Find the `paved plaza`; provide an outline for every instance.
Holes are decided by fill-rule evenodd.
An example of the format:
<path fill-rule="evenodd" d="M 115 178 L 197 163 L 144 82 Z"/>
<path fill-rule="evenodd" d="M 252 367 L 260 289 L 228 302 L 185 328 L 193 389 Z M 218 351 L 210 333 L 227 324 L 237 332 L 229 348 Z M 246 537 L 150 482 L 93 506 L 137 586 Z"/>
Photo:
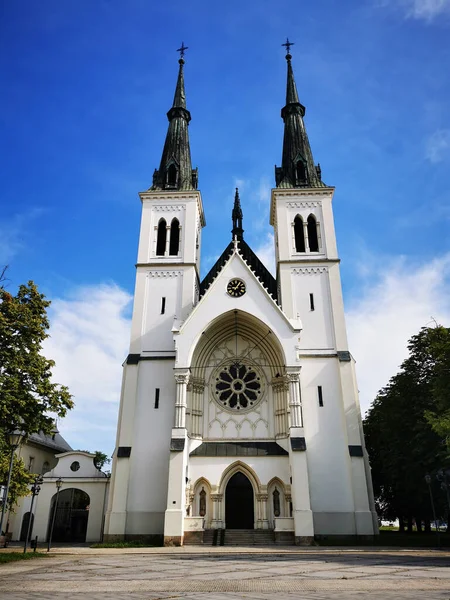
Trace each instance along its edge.
<path fill-rule="evenodd" d="M 174 549 L 94 550 L 87 548 L 77 550 L 59 550 L 48 558 L 8 564 L 0 566 L 0 597 L 15 600 L 108 600 L 149 600 L 166 599 L 215 600 L 310 599 L 347 599 L 368 598 L 372 600 L 432 599 L 450 600 L 450 556 L 448 552 L 424 551 L 397 551 L 326 549 L 291 550 L 230 548 L 198 551 Z"/>

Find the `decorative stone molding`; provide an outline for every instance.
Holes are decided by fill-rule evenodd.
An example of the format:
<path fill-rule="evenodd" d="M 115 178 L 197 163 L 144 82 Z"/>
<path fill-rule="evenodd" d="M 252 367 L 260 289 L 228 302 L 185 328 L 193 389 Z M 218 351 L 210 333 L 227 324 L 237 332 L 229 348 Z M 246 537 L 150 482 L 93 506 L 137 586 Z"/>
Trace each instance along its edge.
<path fill-rule="evenodd" d="M 282 377 L 277 377 L 279 378 L 273 378 L 271 382 L 271 385 L 274 392 L 283 392 L 288 390 L 288 382 L 286 378 Z"/>
<path fill-rule="evenodd" d="M 148 273 L 148 277 L 153 278 L 170 278 L 177 277 L 182 275 L 182 271 L 161 271 L 157 270 L 159 271 L 149 271 Z"/>
<path fill-rule="evenodd" d="M 189 380 L 188 390 L 197 393 L 203 393 L 205 387 L 205 383 L 204 379 L 200 378 L 196 378 L 194 377 Z"/>
<path fill-rule="evenodd" d="M 189 372 L 185 372 L 187 373 L 176 373 L 175 376 L 175 380 L 177 384 L 187 384 L 189 380 Z"/>
<path fill-rule="evenodd" d="M 185 210 L 187 206 L 183 205 L 156 205 L 152 207 L 152 210 L 156 212 L 168 212 Z"/>
<path fill-rule="evenodd" d="M 297 209 L 308 208 L 306 209 L 315 208 L 321 206 L 321 203 L 318 201 L 301 201 L 297 202 L 288 202 L 287 205 L 288 208 L 293 208 Z"/>
<path fill-rule="evenodd" d="M 295 275 L 305 275 L 318 274 L 327 273 L 328 271 L 328 267 L 307 267 L 303 268 L 293 268 L 292 270 L 292 274 Z"/>
<path fill-rule="evenodd" d="M 286 378 L 288 383 L 290 383 L 299 382 L 300 378 L 300 374 L 297 372 L 291 372 L 286 374 Z"/>

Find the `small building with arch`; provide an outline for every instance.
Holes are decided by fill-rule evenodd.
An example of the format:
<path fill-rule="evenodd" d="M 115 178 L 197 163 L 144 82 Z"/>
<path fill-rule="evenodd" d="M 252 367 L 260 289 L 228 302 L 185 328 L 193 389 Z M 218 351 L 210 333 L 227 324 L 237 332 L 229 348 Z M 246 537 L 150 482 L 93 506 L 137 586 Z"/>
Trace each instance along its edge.
<path fill-rule="evenodd" d="M 97 468 L 94 463 L 95 455 L 87 452 L 72 450 L 55 455 L 55 464 L 52 469 L 45 473 L 39 494 L 34 501 L 31 538 L 38 537 L 38 543 L 47 542 L 50 534 L 51 525 L 54 515 L 54 523 L 52 541 L 67 544 L 97 542 L 101 541 L 103 535 L 104 517 L 108 498 L 109 476 Z M 29 517 L 30 496 L 22 501 L 21 509 L 16 516 L 16 524 L 21 526 L 14 529 L 13 540 L 25 541 Z M 56 483 L 60 478 L 62 482 L 58 492 Z"/>

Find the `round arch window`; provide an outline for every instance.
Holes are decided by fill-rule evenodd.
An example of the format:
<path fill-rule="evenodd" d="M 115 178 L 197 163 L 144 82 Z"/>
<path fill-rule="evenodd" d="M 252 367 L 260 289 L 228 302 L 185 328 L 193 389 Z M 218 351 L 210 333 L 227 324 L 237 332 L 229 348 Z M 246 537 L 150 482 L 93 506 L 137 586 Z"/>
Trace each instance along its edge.
<path fill-rule="evenodd" d="M 80 463 L 78 461 L 74 461 L 70 466 L 70 469 L 74 472 L 78 471 L 80 468 Z"/>
<path fill-rule="evenodd" d="M 237 361 L 230 364 L 223 365 L 215 371 L 211 384 L 211 390 L 216 401 L 222 408 L 241 412 L 253 410 L 260 402 L 263 396 L 264 387 L 263 384 L 263 374 L 254 366 Z"/>

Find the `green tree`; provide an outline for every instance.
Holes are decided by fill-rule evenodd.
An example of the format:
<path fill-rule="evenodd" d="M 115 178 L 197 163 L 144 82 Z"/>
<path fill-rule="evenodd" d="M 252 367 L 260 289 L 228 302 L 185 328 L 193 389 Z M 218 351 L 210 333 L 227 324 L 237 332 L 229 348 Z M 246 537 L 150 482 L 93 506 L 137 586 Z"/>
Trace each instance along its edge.
<path fill-rule="evenodd" d="M 50 303 L 38 290 L 35 284 L 31 281 L 26 285 L 21 285 L 15 296 L 0 286 L 0 482 L 6 480 L 11 450 L 8 440 L 8 432 L 20 429 L 27 435 L 40 431 L 50 433 L 54 425 L 54 416 L 63 417 L 74 406 L 68 388 L 52 381 L 52 369 L 55 363 L 42 355 L 42 344 L 48 336 L 49 321 L 47 315 L 47 309 Z M 15 460 L 13 478 L 11 485 L 11 505 L 22 494 L 29 481 L 29 476 L 20 460 Z"/>
<path fill-rule="evenodd" d="M 97 469 L 101 470 L 104 466 L 110 464 L 111 461 L 106 454 L 100 451 L 96 451 L 95 453 L 94 464 L 95 465 Z"/>
<path fill-rule="evenodd" d="M 432 330 L 430 337 L 430 343 L 433 362 L 433 376 L 431 386 L 434 402 L 432 407 L 427 411 L 425 416 L 435 432 L 444 440 L 450 459 L 450 329 L 439 326 Z"/>
<path fill-rule="evenodd" d="M 389 519 L 398 517 L 402 526 L 404 520 L 411 531 L 413 519 L 420 523 L 423 519 L 427 525 L 432 517 L 428 491 L 424 478 L 427 473 L 433 474 L 446 463 L 447 453 L 442 436 L 429 420 L 437 415 L 438 402 L 436 381 L 443 339 L 448 337 L 448 329 L 438 326 L 434 328 L 424 328 L 416 335 L 411 338 L 408 344 L 409 356 L 402 364 L 400 370 L 378 394 L 369 411 L 364 423 L 366 441 L 371 463 L 375 495 L 381 515 Z M 437 485 L 434 481 L 438 511 L 445 512 L 445 503 Z"/>

